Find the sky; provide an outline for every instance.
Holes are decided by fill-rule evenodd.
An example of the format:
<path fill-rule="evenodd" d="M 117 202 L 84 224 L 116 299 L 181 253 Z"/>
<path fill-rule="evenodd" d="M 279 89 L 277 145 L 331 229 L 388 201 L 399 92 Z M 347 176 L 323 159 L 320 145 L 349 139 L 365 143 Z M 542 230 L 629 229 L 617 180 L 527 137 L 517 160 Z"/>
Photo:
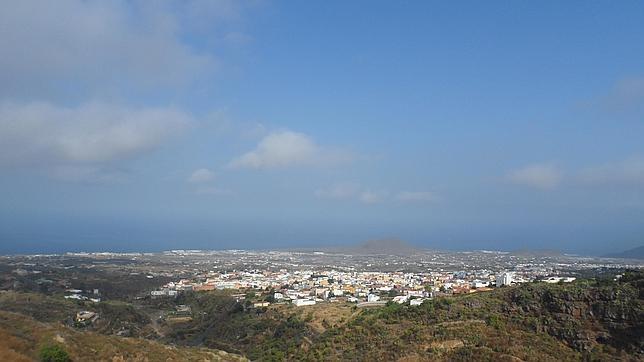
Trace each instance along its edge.
<path fill-rule="evenodd" d="M 0 253 L 41 253 L 71 251 L 155 251 L 173 249 L 261 249 L 352 244 L 371 239 L 399 238 L 421 247 L 441 249 L 553 249 L 592 256 L 644 245 L 644 1 L 435 2 L 431 1 L 71 1 L 0 1 Z"/>

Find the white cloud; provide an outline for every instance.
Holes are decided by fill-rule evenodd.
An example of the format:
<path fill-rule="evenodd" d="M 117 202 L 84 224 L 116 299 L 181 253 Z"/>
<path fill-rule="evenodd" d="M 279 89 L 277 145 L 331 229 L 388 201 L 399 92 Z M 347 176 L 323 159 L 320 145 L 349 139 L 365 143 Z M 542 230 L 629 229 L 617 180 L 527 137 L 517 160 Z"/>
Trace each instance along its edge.
<path fill-rule="evenodd" d="M 38 166 L 48 171 L 50 175 L 60 180 L 84 182 L 119 182 L 127 176 L 118 162 L 135 158 L 158 147 L 193 122 L 190 116 L 173 107 L 147 106 L 129 107 L 126 100 L 132 99 L 139 104 L 151 98 L 158 103 L 166 101 L 167 92 L 174 94 L 197 81 L 206 83 L 222 63 L 217 60 L 217 49 L 227 42 L 242 43 L 250 37 L 241 30 L 242 11 L 250 7 L 233 0 L 203 1 L 198 0 L 145 2 L 124 0 L 106 1 L 62 0 L 52 3 L 33 0 L 25 0 L 13 3 L 0 3 L 0 153 L 0 166 Z M 196 44 L 187 40 L 197 34 L 206 34 L 216 41 Z"/>
<path fill-rule="evenodd" d="M 641 115 L 641 111 L 644 111 L 644 77 L 630 77 L 619 80 L 610 91 L 609 93 L 600 99 L 600 104 L 605 110 L 622 113 L 627 112 L 635 112 L 634 114 Z"/>
<path fill-rule="evenodd" d="M 395 197 L 396 201 L 407 202 L 423 202 L 434 201 L 435 197 L 434 193 L 426 191 L 403 191 L 398 193 Z"/>
<path fill-rule="evenodd" d="M 366 190 L 361 192 L 359 196 L 359 200 L 363 203 L 368 204 L 373 204 L 381 202 L 386 198 L 387 194 L 384 192 L 375 192 L 370 190 Z"/>
<path fill-rule="evenodd" d="M 596 166 L 585 169 L 579 173 L 580 179 L 583 183 L 597 185 L 636 186 L 644 186 L 644 158 L 638 157 L 634 157 L 624 161 Z"/>
<path fill-rule="evenodd" d="M 208 195 L 212 196 L 217 195 L 224 195 L 232 193 L 228 190 L 217 187 L 212 184 L 216 176 L 214 172 L 210 170 L 205 168 L 201 168 L 194 171 L 187 180 L 191 184 L 195 185 L 192 191 L 198 195 Z"/>
<path fill-rule="evenodd" d="M 240 133 L 242 138 L 253 139 L 258 139 L 264 137 L 268 134 L 268 129 L 264 124 L 257 122 L 252 123 L 248 124 L 244 124 L 243 122 L 238 122 L 238 125 L 241 126 Z"/>
<path fill-rule="evenodd" d="M 315 196 L 319 198 L 342 199 L 348 199 L 356 197 L 360 191 L 360 186 L 355 183 L 348 182 L 346 183 L 338 183 L 331 186 L 327 188 L 322 188 L 315 191 Z"/>
<path fill-rule="evenodd" d="M 263 169 L 284 168 L 298 166 L 315 166 L 328 165 L 346 162 L 352 159 L 351 155 L 344 152 L 328 149 L 318 146 L 311 138 L 304 134 L 290 131 L 271 132 L 260 141 L 255 150 L 251 151 L 236 158 L 230 162 L 229 166 L 235 168 L 244 168 Z"/>
<path fill-rule="evenodd" d="M 182 112 L 172 108 L 152 108 L 134 109 L 96 102 L 84 104 L 77 107 L 59 107 L 49 103 L 36 102 L 32 103 L 0 103 L 0 163 L 11 164 L 31 163 L 52 164 L 96 164 L 131 158 L 155 148 L 190 124 L 191 118 Z"/>
<path fill-rule="evenodd" d="M 508 180 L 516 184 L 527 186 L 544 190 L 548 190 L 556 188 L 560 184 L 562 177 L 560 170 L 554 164 L 534 164 L 510 172 L 507 176 Z"/>
<path fill-rule="evenodd" d="M 214 172 L 210 170 L 205 168 L 201 168 L 193 172 L 188 179 L 188 182 L 193 183 L 204 183 L 213 181 L 215 178 L 215 174 Z"/>
<path fill-rule="evenodd" d="M 61 0 L 54 2 L 46 2 L 25 0 L 16 2 L 3 2 L 0 6 L 0 48 L 2 52 L 0 59 L 0 95 L 31 97 L 56 97 L 56 93 L 64 93 L 65 87 L 95 90 L 102 92 L 110 90 L 128 90 L 132 87 L 176 86 L 190 81 L 212 70 L 219 62 L 210 54 L 195 51 L 182 40 L 182 32 L 187 27 L 180 14 L 185 13 L 160 2 L 150 2 Z M 187 2 L 181 6 L 191 7 L 191 3 Z"/>

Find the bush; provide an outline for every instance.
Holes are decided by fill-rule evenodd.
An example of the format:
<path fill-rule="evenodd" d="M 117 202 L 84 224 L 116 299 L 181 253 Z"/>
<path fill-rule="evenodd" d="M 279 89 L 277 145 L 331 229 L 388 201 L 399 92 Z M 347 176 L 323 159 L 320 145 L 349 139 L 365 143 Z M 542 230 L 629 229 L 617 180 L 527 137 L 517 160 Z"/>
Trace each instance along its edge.
<path fill-rule="evenodd" d="M 39 355 L 41 361 L 46 362 L 67 362 L 71 361 L 71 360 L 68 354 L 61 346 L 57 345 L 48 345 L 43 347 L 40 351 Z"/>
<path fill-rule="evenodd" d="M 503 326 L 503 323 L 499 317 L 500 316 L 494 315 L 490 315 L 487 319 L 487 324 L 493 328 L 499 330 L 501 330 Z"/>

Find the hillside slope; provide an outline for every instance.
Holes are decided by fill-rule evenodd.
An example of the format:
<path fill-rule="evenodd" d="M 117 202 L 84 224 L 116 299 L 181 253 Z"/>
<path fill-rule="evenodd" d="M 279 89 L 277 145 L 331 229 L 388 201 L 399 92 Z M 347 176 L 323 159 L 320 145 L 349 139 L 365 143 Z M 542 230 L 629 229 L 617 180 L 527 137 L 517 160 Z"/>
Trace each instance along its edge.
<path fill-rule="evenodd" d="M 92 332 L 80 332 L 55 323 L 41 323 L 27 316 L 10 312 L 0 311 L 0 361 L 32 361 L 37 359 L 40 348 L 47 345 L 59 345 L 68 353 L 72 361 L 244 361 L 244 358 L 221 351 L 199 348 L 177 347 L 164 345 L 153 341 L 139 338 L 127 338 L 112 336 L 108 336 Z"/>
<path fill-rule="evenodd" d="M 605 255 L 604 257 L 613 258 L 635 259 L 644 259 L 644 245 L 639 247 L 638 247 L 621 252 L 617 253 L 613 253 Z"/>
<path fill-rule="evenodd" d="M 533 283 L 466 295 L 434 298 L 418 306 L 392 304 L 376 309 L 362 309 L 348 303 L 321 303 L 311 307 L 299 308 L 289 304 L 274 304 L 269 307 L 253 308 L 250 301 L 240 303 L 222 291 L 185 293 L 174 299 L 149 300 L 138 304 L 109 302 L 89 305 L 40 294 L 6 292 L 0 294 L 0 360 L 32 360 L 41 346 L 50 343 L 62 344 L 75 360 L 236 360 L 242 354 L 254 360 L 453 361 L 548 361 L 611 360 L 644 361 L 644 272 L 628 272 L 619 280 L 582 280 L 567 284 Z M 143 311 L 153 310 L 155 315 L 172 310 L 179 304 L 190 305 L 194 317 L 184 322 L 160 323 L 152 329 L 151 320 Z M 91 308 L 102 315 L 94 326 L 80 329 L 65 327 L 62 323 L 81 308 Z M 135 338 L 124 338 L 113 335 L 127 328 Z"/>
<path fill-rule="evenodd" d="M 584 281 L 567 285 L 554 285 L 539 283 L 453 298 L 440 298 L 426 302 L 418 307 L 391 304 L 384 308 L 365 311 L 347 324 L 328 330 L 313 343 L 293 356 L 293 360 L 310 359 L 354 360 L 491 360 L 570 361 L 583 359 L 602 360 L 629 360 L 638 361 L 644 359 L 644 311 L 643 307 L 644 281 L 642 272 L 625 276 L 620 282 Z"/>

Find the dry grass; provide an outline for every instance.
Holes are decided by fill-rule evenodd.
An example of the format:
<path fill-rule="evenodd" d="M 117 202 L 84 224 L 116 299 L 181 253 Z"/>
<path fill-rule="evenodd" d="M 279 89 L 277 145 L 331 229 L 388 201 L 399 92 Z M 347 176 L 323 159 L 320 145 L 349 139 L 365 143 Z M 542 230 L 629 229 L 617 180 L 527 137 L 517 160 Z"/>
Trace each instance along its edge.
<path fill-rule="evenodd" d="M 430 348 L 436 348 L 445 350 L 450 350 L 464 346 L 464 344 L 462 340 L 458 340 L 454 339 L 456 340 L 449 340 L 432 342 L 430 345 Z"/>
<path fill-rule="evenodd" d="M 91 332 L 80 332 L 60 325 L 40 323 L 29 317 L 9 312 L 0 311 L 0 361 L 30 361 L 35 359 L 38 351 L 43 345 L 55 343 L 61 345 L 69 354 L 73 361 L 241 361 L 245 358 L 220 351 L 201 348 L 192 348 L 167 346 L 153 341 L 134 338 L 124 338 L 113 336 L 107 336 Z"/>
<path fill-rule="evenodd" d="M 353 310 L 353 305 L 345 303 L 319 303 L 311 306 L 296 307 L 291 305 L 280 305 L 275 307 L 279 308 L 283 308 L 293 313 L 306 322 L 312 330 L 320 334 L 326 331 L 330 327 L 343 325 L 362 311 L 358 310 Z"/>
<path fill-rule="evenodd" d="M 0 329 L 0 361 L 30 361 L 33 359 L 28 356 L 29 350 L 30 352 L 29 344 L 25 341 L 15 337 L 4 330 Z"/>

